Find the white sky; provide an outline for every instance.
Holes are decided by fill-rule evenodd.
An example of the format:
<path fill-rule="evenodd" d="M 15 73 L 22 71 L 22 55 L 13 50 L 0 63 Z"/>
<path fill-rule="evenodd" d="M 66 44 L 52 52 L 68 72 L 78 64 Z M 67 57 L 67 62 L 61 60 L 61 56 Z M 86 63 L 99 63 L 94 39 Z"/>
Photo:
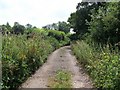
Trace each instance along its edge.
<path fill-rule="evenodd" d="M 77 3 L 81 1 L 82 0 L 0 0 L 0 25 L 5 24 L 7 23 L 5 22 L 9 22 L 11 26 L 12 25 L 13 25 L 16 21 L 20 23 L 20 24 L 27 25 L 25 24 L 29 23 L 35 26 L 39 27 L 46 26 L 44 25 L 55 23 L 59 21 L 67 21 L 68 18 L 72 12 L 76 11 L 76 7 Z"/>

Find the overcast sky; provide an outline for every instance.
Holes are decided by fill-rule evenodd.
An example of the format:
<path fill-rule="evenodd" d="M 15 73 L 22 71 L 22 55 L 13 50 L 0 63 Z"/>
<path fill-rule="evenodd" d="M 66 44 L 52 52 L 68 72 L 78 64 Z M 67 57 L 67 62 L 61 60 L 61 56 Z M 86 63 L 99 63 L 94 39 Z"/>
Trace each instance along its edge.
<path fill-rule="evenodd" d="M 35 26 L 40 27 L 41 27 L 48 24 L 55 23 L 59 21 L 67 21 L 68 18 L 72 12 L 76 11 L 76 7 L 77 3 L 81 1 L 82 0 L 0 0 L 0 25 L 2 24 L 6 24 L 6 22 L 9 22 L 11 26 L 12 25 L 13 25 L 15 21 L 16 23 L 16 21 L 20 23 L 20 24 L 27 25 L 25 24 L 29 23 Z"/>

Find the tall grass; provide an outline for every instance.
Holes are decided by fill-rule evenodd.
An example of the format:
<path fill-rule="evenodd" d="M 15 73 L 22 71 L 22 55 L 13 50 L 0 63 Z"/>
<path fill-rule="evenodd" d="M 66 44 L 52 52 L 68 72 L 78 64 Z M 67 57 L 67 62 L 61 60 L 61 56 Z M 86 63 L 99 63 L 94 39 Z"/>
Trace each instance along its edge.
<path fill-rule="evenodd" d="M 8 90 L 6 89 L 18 88 L 20 84 L 24 82 L 31 74 L 35 72 L 35 70 L 39 68 L 46 60 L 49 54 L 54 50 L 60 46 L 59 44 L 60 44 L 58 40 L 57 41 L 54 37 L 50 37 L 40 34 L 42 33 L 35 33 L 33 37 L 27 38 L 27 35 L 9 35 L 5 36 L 5 34 L 2 38 L 2 77 L 2 83 L 3 89 Z"/>
<path fill-rule="evenodd" d="M 91 45 L 86 43 L 87 42 L 81 41 L 77 41 L 76 43 L 72 45 L 72 48 L 74 53 L 77 57 L 79 62 L 82 63 L 82 64 L 91 77 L 95 86 L 95 87 L 100 88 L 104 88 L 108 89 L 107 88 L 116 90 L 120 89 L 120 60 L 120 54 L 117 49 L 115 50 L 111 50 L 111 49 L 108 45 L 105 47 L 101 48 L 95 45 Z"/>

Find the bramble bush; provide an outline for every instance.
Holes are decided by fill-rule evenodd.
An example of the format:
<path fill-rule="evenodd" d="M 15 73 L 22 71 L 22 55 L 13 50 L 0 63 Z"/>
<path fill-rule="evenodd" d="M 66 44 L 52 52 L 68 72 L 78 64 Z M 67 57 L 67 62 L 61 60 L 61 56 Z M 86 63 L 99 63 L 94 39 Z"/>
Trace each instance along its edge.
<path fill-rule="evenodd" d="M 82 62 L 82 64 L 85 69 L 89 74 L 92 79 L 95 86 L 95 87 L 103 89 L 108 89 L 106 88 L 113 90 L 119 90 L 120 88 L 120 59 L 120 52 L 119 54 L 118 49 L 114 50 L 111 49 L 108 45 L 105 47 L 97 49 L 95 49 L 99 47 L 92 47 L 93 45 L 88 44 L 84 41 L 78 41 L 74 44 L 72 44 L 72 48 L 74 53 L 78 59 L 81 64 Z"/>

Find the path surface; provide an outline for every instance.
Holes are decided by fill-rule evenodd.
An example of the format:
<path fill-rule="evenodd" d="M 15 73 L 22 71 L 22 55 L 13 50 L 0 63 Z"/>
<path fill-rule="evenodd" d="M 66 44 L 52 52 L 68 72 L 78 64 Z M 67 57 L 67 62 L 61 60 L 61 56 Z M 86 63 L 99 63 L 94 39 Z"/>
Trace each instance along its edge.
<path fill-rule="evenodd" d="M 47 61 L 43 66 L 38 69 L 34 75 L 31 76 L 33 77 L 28 78 L 28 80 L 24 83 L 22 84 L 22 88 L 46 88 L 50 87 L 48 85 L 48 80 L 49 78 L 54 76 L 56 72 L 56 71 L 61 70 L 66 70 L 71 72 L 72 76 L 72 80 L 73 88 L 91 88 L 93 87 L 90 80 L 88 75 L 86 75 L 82 69 L 82 67 L 77 65 L 77 61 L 75 57 L 75 56 L 72 55 L 71 52 L 72 54 L 70 46 L 66 46 L 64 47 L 63 47 L 59 49 L 58 49 L 55 51 L 49 56 Z"/>

